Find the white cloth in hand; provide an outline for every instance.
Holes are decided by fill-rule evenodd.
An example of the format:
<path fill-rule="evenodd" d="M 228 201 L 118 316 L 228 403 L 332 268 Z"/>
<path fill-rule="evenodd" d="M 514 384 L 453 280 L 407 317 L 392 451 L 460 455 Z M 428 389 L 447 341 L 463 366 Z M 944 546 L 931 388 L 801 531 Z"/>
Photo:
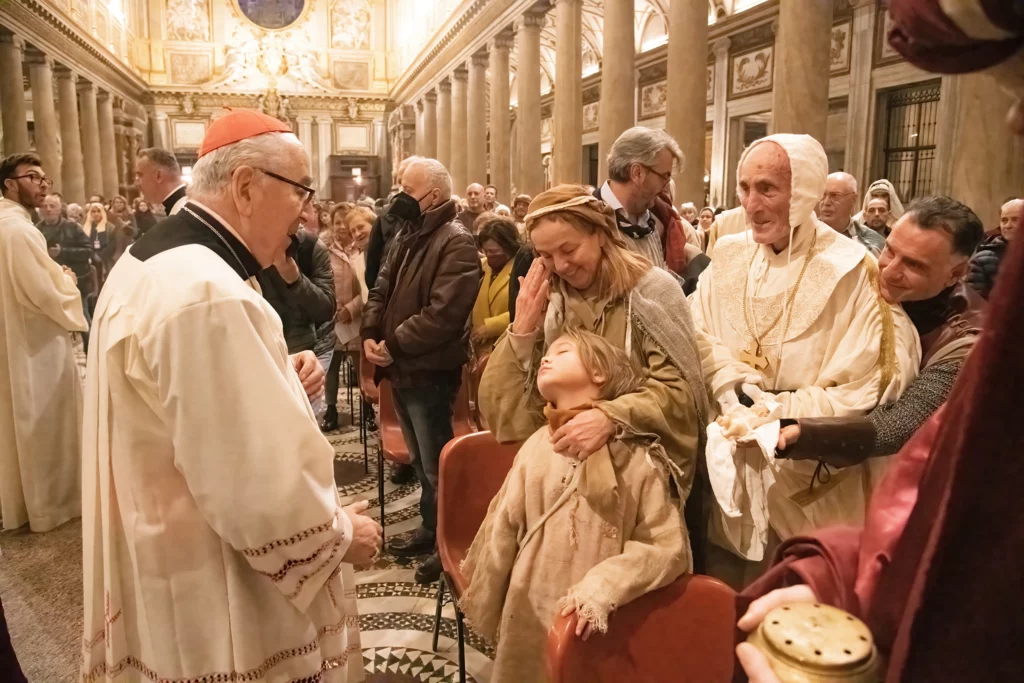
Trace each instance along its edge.
<path fill-rule="evenodd" d="M 778 442 L 782 405 L 768 400 L 756 411 L 737 404 L 707 428 L 707 464 L 710 481 L 719 509 L 718 520 L 726 537 L 733 547 L 729 549 L 750 561 L 760 561 L 764 557 L 769 527 L 767 492 L 775 482 L 775 449 Z"/>

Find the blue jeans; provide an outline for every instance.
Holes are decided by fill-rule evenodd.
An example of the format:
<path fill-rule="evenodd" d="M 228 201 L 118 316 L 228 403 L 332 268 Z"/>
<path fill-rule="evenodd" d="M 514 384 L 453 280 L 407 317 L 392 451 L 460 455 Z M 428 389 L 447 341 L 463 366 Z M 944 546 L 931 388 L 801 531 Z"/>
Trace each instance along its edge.
<path fill-rule="evenodd" d="M 392 389 L 396 411 L 405 441 L 412 457 L 412 462 L 421 486 L 420 512 L 424 529 L 436 534 L 437 516 L 437 491 L 440 450 L 453 438 L 452 422 L 454 401 L 459 387 L 459 380 L 444 379 L 433 385 Z"/>

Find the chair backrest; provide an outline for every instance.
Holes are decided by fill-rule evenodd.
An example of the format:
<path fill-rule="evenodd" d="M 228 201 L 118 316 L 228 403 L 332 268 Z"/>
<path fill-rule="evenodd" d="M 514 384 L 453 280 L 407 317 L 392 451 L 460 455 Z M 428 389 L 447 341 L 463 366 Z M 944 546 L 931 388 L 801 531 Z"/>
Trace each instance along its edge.
<path fill-rule="evenodd" d="M 384 458 L 393 462 L 409 465 L 412 461 L 412 457 L 404 438 L 397 415 L 391 385 L 387 379 L 382 379 L 379 388 L 379 405 L 378 436 Z"/>
<path fill-rule="evenodd" d="M 684 575 L 670 585 L 641 597 L 617 609 L 611 616 L 607 634 L 593 634 L 586 642 L 575 635 L 576 616 L 557 617 L 548 635 L 546 662 L 549 683 L 663 683 L 669 681 L 681 683 L 728 683 L 732 680 L 734 660 L 735 608 L 735 592 L 720 581 L 703 575 Z"/>
<path fill-rule="evenodd" d="M 379 402 L 380 390 L 378 386 L 374 384 L 374 380 L 375 366 L 360 352 L 359 371 L 359 383 L 360 391 L 367 401 L 375 404 Z"/>
<path fill-rule="evenodd" d="M 499 444 L 491 433 L 486 431 L 472 433 L 453 439 L 442 450 L 439 467 L 438 506 L 438 544 L 447 546 L 463 553 L 468 549 L 484 519 L 490 502 L 500 489 L 519 449 L 520 444 Z"/>
<path fill-rule="evenodd" d="M 452 423 L 454 436 L 457 437 L 477 431 L 477 425 L 472 416 L 472 411 L 470 405 L 470 397 L 472 374 L 464 367 L 462 375 L 462 380 L 453 407 L 453 416 Z"/>

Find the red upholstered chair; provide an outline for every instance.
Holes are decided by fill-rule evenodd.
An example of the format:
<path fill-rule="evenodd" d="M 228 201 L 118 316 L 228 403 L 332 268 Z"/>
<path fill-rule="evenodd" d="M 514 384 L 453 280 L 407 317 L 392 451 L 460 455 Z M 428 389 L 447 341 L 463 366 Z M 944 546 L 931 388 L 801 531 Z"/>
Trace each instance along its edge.
<path fill-rule="evenodd" d="M 442 561 L 443 571 L 439 584 L 432 649 L 437 650 L 441 613 L 447 590 L 455 607 L 459 655 L 460 681 L 465 681 L 465 651 L 464 620 L 459 604 L 459 598 L 467 586 L 467 579 L 462 573 L 460 567 L 485 516 L 491 501 L 500 489 L 519 449 L 520 444 L 499 444 L 490 432 L 483 431 L 457 437 L 447 444 L 441 455 L 439 468 L 437 546 Z"/>
<path fill-rule="evenodd" d="M 380 390 L 374 382 L 374 365 L 363 356 L 361 351 L 359 357 L 358 379 L 360 398 L 360 439 L 364 448 L 364 470 L 368 472 L 368 453 L 369 417 L 373 415 L 373 406 L 379 403 Z"/>
<path fill-rule="evenodd" d="M 557 616 L 548 636 L 546 663 L 548 683 L 666 683 L 728 683 L 732 679 L 734 659 L 735 592 L 720 581 L 703 575 L 685 575 L 671 584 L 620 607 L 610 616 L 608 633 L 592 635 L 586 642 L 575 635 L 576 614 L 566 617 Z"/>

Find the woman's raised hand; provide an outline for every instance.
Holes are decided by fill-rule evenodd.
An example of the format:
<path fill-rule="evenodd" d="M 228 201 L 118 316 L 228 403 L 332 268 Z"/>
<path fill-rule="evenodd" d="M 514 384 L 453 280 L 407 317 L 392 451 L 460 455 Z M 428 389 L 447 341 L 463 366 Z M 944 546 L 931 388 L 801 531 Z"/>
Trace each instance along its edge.
<path fill-rule="evenodd" d="M 543 259 L 537 258 L 533 262 L 525 278 L 520 277 L 520 288 L 516 301 L 516 316 L 512 326 L 512 334 L 531 334 L 539 329 L 547 306 L 550 287 L 550 271 Z"/>

